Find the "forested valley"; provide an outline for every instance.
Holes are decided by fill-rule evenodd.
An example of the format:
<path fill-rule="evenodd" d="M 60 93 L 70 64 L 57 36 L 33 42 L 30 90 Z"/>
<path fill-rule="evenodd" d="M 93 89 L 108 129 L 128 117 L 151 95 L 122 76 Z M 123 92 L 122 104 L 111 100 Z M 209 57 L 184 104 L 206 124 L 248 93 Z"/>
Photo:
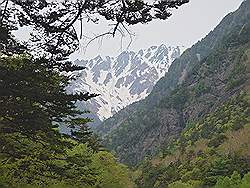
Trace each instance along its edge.
<path fill-rule="evenodd" d="M 73 73 L 87 68 L 70 61 L 69 56 L 79 49 L 81 39 L 85 37 L 83 33 L 85 21 L 97 24 L 100 17 L 111 23 L 111 30 L 101 34 L 113 37 L 127 31 L 127 27 L 159 20 L 166 20 L 172 15 L 171 11 L 189 3 L 188 0 L 165 1 L 117 0 L 104 1 L 98 0 L 71 0 L 65 1 L 33 0 L 1 0 L 0 5 L 0 188 L 38 188 L 42 187 L 55 188 L 192 188 L 250 188 L 250 85 L 249 81 L 250 55 L 250 0 L 245 0 L 237 10 L 225 16 L 218 26 L 200 41 L 184 51 L 181 56 L 175 59 L 164 76 L 157 82 L 148 96 L 144 99 L 127 106 L 92 129 L 89 123 L 93 120 L 87 116 L 91 111 L 79 109 L 77 105 L 79 101 L 86 102 L 99 97 L 99 93 L 81 92 L 71 93 L 66 89 L 76 78 Z M 22 27 L 32 28 L 31 39 L 27 42 L 17 39 L 14 32 Z M 64 134 L 61 130 L 62 126 L 70 130 Z M 90 43 L 102 35 L 89 39 Z"/>

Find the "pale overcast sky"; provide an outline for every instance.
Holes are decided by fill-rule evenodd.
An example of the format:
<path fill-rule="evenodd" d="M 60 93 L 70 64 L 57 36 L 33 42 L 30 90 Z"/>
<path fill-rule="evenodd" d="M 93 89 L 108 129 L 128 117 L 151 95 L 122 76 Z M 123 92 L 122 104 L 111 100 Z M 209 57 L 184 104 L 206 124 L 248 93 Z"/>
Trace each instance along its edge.
<path fill-rule="evenodd" d="M 135 27 L 131 28 L 136 34 L 136 39 L 134 39 L 132 44 L 128 50 L 138 50 L 142 48 L 148 48 L 149 46 L 162 44 L 175 46 L 176 45 L 185 46 L 186 48 L 190 47 L 199 40 L 204 37 L 212 30 L 215 28 L 222 19 L 225 16 L 229 13 L 236 10 L 244 0 L 191 0 L 188 4 L 184 5 L 174 12 L 172 16 L 168 20 L 164 21 L 155 21 L 149 24 L 144 25 L 140 24 Z M 101 47 L 97 41 L 93 43 L 88 47 L 86 52 L 84 53 L 81 51 L 75 54 L 75 58 L 81 58 L 85 59 L 88 58 L 93 57 L 99 54 L 103 56 L 109 55 L 113 56 L 118 54 L 120 51 L 120 41 L 118 37 L 114 39 L 110 39 L 103 40 Z M 103 31 L 104 26 L 103 28 L 102 24 L 94 29 L 95 30 Z M 126 44 L 123 44 L 124 48 L 122 49 L 126 49 Z"/>
<path fill-rule="evenodd" d="M 139 24 L 130 28 L 136 35 L 129 49 L 137 51 L 143 48 L 147 48 L 154 45 L 158 45 L 162 44 L 174 46 L 178 45 L 186 48 L 190 47 L 199 40 L 207 35 L 222 19 L 225 16 L 229 13 L 235 11 L 244 0 L 190 0 L 190 2 L 184 5 L 177 10 L 174 11 L 172 16 L 167 20 L 163 21 L 157 20 L 145 25 Z M 107 55 L 112 56 L 118 55 L 121 51 L 121 39 L 118 35 L 114 38 L 109 38 L 102 41 L 102 45 L 100 45 L 100 41 L 97 40 L 89 45 L 85 52 L 82 48 L 72 56 L 72 60 L 77 58 L 82 59 L 92 58 L 98 55 L 107 56 Z M 100 33 L 108 30 L 107 21 L 102 22 L 96 25 L 85 25 L 85 30 L 88 35 Z M 123 41 L 123 50 L 125 50 L 129 41 L 129 37 L 126 37 Z M 19 38 L 24 38 L 27 33 L 23 28 L 20 33 L 18 31 Z M 83 42 L 82 46 L 85 46 Z"/>

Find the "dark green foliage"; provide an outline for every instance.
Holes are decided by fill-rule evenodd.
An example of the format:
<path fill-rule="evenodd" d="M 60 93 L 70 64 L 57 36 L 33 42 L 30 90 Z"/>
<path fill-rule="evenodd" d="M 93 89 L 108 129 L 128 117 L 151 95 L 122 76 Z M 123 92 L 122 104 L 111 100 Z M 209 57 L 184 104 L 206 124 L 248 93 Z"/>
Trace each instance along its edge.
<path fill-rule="evenodd" d="M 202 83 L 198 83 L 194 89 L 195 95 L 197 97 L 201 96 L 201 95 L 206 93 L 210 91 L 211 88 L 205 85 L 205 83 L 201 82 Z"/>
<path fill-rule="evenodd" d="M 183 109 L 184 105 L 188 100 L 188 92 L 185 88 L 181 87 L 179 88 L 178 88 L 171 92 L 170 97 L 168 96 L 167 98 L 163 98 L 160 102 L 160 107 L 170 107 L 178 109 Z"/>
<path fill-rule="evenodd" d="M 98 172 L 91 165 L 92 150 L 85 146 L 71 139 L 65 137 L 58 132 L 56 124 L 63 122 L 80 126 L 82 130 L 88 120 L 79 118 L 76 116 L 82 113 L 74 107 L 74 101 L 83 99 L 86 100 L 93 96 L 88 94 L 80 94 L 74 95 L 66 94 L 65 89 L 69 79 L 55 71 L 47 68 L 49 60 L 41 59 L 34 59 L 28 55 L 17 55 L 13 56 L 3 56 L 0 60 L 0 83 L 1 91 L 0 104 L 1 102 L 0 117 L 0 153 L 1 165 L 0 163 L 1 179 L 4 184 L 15 187 L 21 185 L 46 186 L 50 184 L 61 183 L 69 184 L 73 181 L 75 186 L 79 186 L 96 185 Z M 81 139 L 86 138 L 81 143 L 92 146 L 98 151 L 99 150 L 95 142 L 91 142 L 93 137 L 87 132 L 83 132 L 77 138 Z"/>
<path fill-rule="evenodd" d="M 77 130 L 75 131 L 71 130 L 71 137 L 78 142 L 83 144 L 87 143 L 90 148 L 91 146 L 91 148 L 94 152 L 98 152 L 99 151 L 101 147 L 100 142 L 100 140 L 98 136 L 94 134 L 93 133 L 88 126 L 82 126 Z"/>
<path fill-rule="evenodd" d="M 250 146 L 245 145 L 241 145 L 241 138 L 243 142 L 245 137 L 239 138 L 230 135 L 237 131 L 247 132 L 245 136 L 247 136 L 249 129 L 249 103 L 250 101 L 248 100 L 249 94 L 242 94 L 233 98 L 227 103 L 212 113 L 196 124 L 191 124 L 182 133 L 179 139 L 174 140 L 163 149 L 163 155 L 157 158 L 147 162 L 147 165 L 142 165 L 138 168 L 141 169 L 141 174 L 136 182 L 141 187 L 160 187 L 169 185 L 171 186 L 180 185 L 193 187 L 194 182 L 204 186 L 214 186 L 221 177 L 231 176 L 234 171 L 238 171 L 242 175 L 243 175 L 250 171 L 249 161 L 250 161 L 249 155 L 245 155 L 237 150 L 242 146 L 247 153 Z M 232 151 L 223 150 L 224 146 L 220 146 L 228 142 L 228 138 L 236 140 L 235 146 L 232 146 Z M 240 124 L 241 128 L 234 129 L 234 126 Z M 154 160 L 160 161 L 155 164 Z M 152 181 L 148 180 L 151 178 Z"/>
<path fill-rule="evenodd" d="M 70 95 L 65 93 L 65 87 L 68 83 L 70 79 L 65 76 L 61 75 L 57 72 L 47 68 L 49 61 L 45 59 L 34 59 L 28 55 L 16 55 L 16 57 L 0 57 L 0 70 L 1 74 L 0 78 L 1 84 L 1 116 L 2 130 L 9 132 L 22 132 L 30 134 L 40 130 L 48 130 L 51 126 L 52 121 L 57 122 L 63 122 L 66 117 L 75 121 L 75 116 L 81 113 L 74 105 L 74 102 L 78 100 L 86 100 L 94 96 L 87 93 L 83 94 Z M 25 122 L 25 127 L 22 126 Z"/>
<path fill-rule="evenodd" d="M 244 75 L 246 72 L 246 65 L 242 64 L 238 64 L 234 69 L 229 77 L 227 85 L 227 89 L 229 90 L 234 88 L 240 85 L 246 81 L 246 77 Z"/>
<path fill-rule="evenodd" d="M 208 146 L 211 147 L 215 147 L 215 148 L 221 145 L 227 138 L 224 134 L 219 134 L 215 136 L 209 141 Z"/>

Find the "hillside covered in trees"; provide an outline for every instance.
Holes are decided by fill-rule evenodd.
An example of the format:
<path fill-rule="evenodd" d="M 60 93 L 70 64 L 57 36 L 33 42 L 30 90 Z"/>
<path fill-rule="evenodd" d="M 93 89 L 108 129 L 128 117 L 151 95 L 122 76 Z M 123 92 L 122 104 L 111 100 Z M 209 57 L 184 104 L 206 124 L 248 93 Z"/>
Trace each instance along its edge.
<path fill-rule="evenodd" d="M 104 143 L 109 149 L 114 151 L 121 160 L 130 166 L 135 168 L 134 178 L 138 187 L 224 187 L 248 187 L 250 163 L 249 152 L 249 69 L 250 10 L 250 1 L 245 1 L 237 11 L 226 16 L 218 26 L 202 40 L 184 52 L 182 56 L 173 63 L 165 77 L 158 82 L 149 96 L 144 100 L 129 106 L 103 123 L 97 130 L 104 135 Z M 244 183 L 239 183 L 245 174 Z"/>
<path fill-rule="evenodd" d="M 79 48 L 79 42 L 83 35 L 82 30 L 84 19 L 97 23 L 98 15 L 113 23 L 110 31 L 103 34 L 113 36 L 127 30 L 125 26 L 151 22 L 157 19 L 166 19 L 172 15 L 170 10 L 179 8 L 189 0 L 147 2 L 143 1 L 118 0 L 104 1 L 53 1 L 41 0 L 27 1 L 3 0 L 0 5 L 0 187 L 7 188 L 45 187 L 52 188 L 160 188 L 250 188 L 250 92 L 249 79 L 250 57 L 250 0 L 244 1 L 238 10 L 226 16 L 218 26 L 203 39 L 185 52 L 173 62 L 165 76 L 159 80 L 148 97 L 125 108 L 92 131 L 88 126 L 89 119 L 81 116 L 89 111 L 80 111 L 75 104 L 80 101 L 87 101 L 99 95 L 86 92 L 70 93 L 65 89 L 75 78 L 71 73 L 86 68 L 69 62 L 68 57 Z M 34 31 L 28 44 L 16 39 L 12 32 L 23 26 L 31 27 Z M 72 129 L 69 134 L 60 133 L 60 124 Z M 75 25 L 76 21 L 80 26 L 80 32 L 76 31 Z"/>
<path fill-rule="evenodd" d="M 245 1 L 238 10 L 226 16 L 217 27 L 204 38 L 183 53 L 181 57 L 175 60 L 171 66 L 168 72 L 156 85 L 151 93 L 146 99 L 129 106 L 106 121 L 97 128 L 98 132 L 104 135 L 105 145 L 110 149 L 115 151 L 123 162 L 132 165 L 136 165 L 146 156 L 151 156 L 159 152 L 159 148 L 163 145 L 170 142 L 174 138 L 179 136 L 182 131 L 188 124 L 195 123 L 222 105 L 233 96 L 238 94 L 248 86 L 249 40 L 249 21 L 250 13 L 249 9 L 250 5 L 249 1 Z"/>

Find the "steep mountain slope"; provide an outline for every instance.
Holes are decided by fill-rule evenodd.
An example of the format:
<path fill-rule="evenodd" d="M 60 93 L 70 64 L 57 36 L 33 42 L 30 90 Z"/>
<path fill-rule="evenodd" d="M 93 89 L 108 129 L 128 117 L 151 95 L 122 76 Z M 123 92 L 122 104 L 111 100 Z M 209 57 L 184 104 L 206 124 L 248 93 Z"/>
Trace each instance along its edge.
<path fill-rule="evenodd" d="M 173 138 L 177 137 L 184 128 L 191 122 L 195 122 L 221 105 L 231 97 L 239 93 L 246 84 L 248 77 L 247 71 L 245 63 L 250 61 L 246 61 L 249 45 L 249 31 L 250 27 L 249 23 L 250 17 L 250 0 L 244 2 L 237 11 L 226 16 L 219 25 L 202 40 L 189 49 L 185 51 L 183 55 L 174 61 L 165 77 L 159 80 L 149 96 L 145 100 L 132 104 L 109 119 L 97 127 L 97 132 L 105 135 L 105 145 L 110 149 L 116 152 L 121 161 L 131 165 L 135 165 L 146 156 L 155 154 L 159 149 L 163 145 L 170 142 Z"/>
<path fill-rule="evenodd" d="M 108 118 L 126 106 L 136 101 L 143 99 L 151 92 L 154 85 L 160 78 L 164 76 L 172 62 L 178 57 L 180 56 L 181 51 L 181 47 L 168 47 L 164 45 L 154 46 L 136 53 L 132 51 L 125 51 L 116 57 L 111 57 L 107 56 L 104 58 L 100 56 L 90 60 L 74 61 L 78 65 L 85 66 L 86 70 L 75 72 L 74 74 L 77 78 L 67 89 L 72 92 L 87 91 L 91 93 L 96 93 L 101 95 L 86 103 L 81 103 L 77 105 L 82 109 L 87 109 L 95 113 L 101 121 Z"/>
<path fill-rule="evenodd" d="M 245 87 L 245 91 L 229 100 L 215 111 L 206 115 L 207 116 L 194 124 L 190 124 L 184 129 L 179 138 L 166 145 L 161 151 L 159 155 L 150 160 L 143 161 L 134 174 L 138 188 L 159 188 L 163 187 L 176 188 L 182 187 L 189 188 L 212 187 L 216 184 L 215 188 L 246 188 L 250 187 L 250 127 L 250 108 L 250 90 Z M 242 182 L 240 178 L 247 175 L 249 178 Z"/>

